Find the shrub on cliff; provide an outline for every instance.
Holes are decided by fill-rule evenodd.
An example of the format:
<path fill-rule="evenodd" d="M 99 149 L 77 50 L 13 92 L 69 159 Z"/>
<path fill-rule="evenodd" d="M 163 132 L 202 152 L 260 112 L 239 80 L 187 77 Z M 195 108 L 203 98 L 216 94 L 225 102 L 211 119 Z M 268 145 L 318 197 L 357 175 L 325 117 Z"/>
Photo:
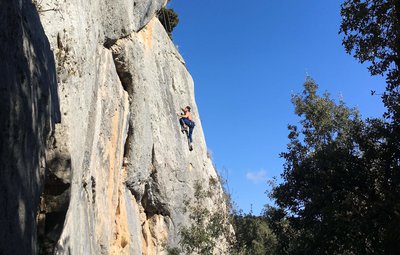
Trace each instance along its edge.
<path fill-rule="evenodd" d="M 175 9 L 163 7 L 159 12 L 158 14 L 158 18 L 164 27 L 168 34 L 171 39 L 172 39 L 172 32 L 179 22 L 179 18 L 177 13 L 173 10 Z"/>

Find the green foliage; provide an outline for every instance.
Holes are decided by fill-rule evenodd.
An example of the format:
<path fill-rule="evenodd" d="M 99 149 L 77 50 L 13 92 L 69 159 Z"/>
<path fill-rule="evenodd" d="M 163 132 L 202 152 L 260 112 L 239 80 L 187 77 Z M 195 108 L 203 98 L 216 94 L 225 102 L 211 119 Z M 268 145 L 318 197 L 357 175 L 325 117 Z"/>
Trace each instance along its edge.
<path fill-rule="evenodd" d="M 274 234 L 276 239 L 274 249 L 275 247 L 274 253 L 270 253 L 275 255 L 292 254 L 297 254 L 302 249 L 298 245 L 297 240 L 299 231 L 296 231 L 291 225 L 284 210 L 281 208 L 277 208 L 269 206 L 265 206 L 263 218 L 267 221 L 270 228 Z"/>
<path fill-rule="evenodd" d="M 208 190 L 204 189 L 204 185 L 199 181 L 194 182 L 194 201 L 185 201 L 185 205 L 189 213 L 192 223 L 189 227 L 180 227 L 180 239 L 179 248 L 167 247 L 167 254 L 171 255 L 180 254 L 200 254 L 204 255 L 213 254 L 248 255 L 252 255 L 275 254 L 275 250 L 277 242 L 275 235 L 270 229 L 266 218 L 259 216 L 255 216 L 250 212 L 248 215 L 241 212 L 232 212 L 229 194 L 225 191 L 221 192 L 220 183 L 225 182 L 220 178 L 210 178 L 208 181 Z M 221 205 L 216 211 L 211 211 L 205 204 L 206 199 L 211 199 L 215 205 Z M 221 240 L 227 247 L 220 247 Z"/>
<path fill-rule="evenodd" d="M 277 240 L 268 225 L 266 219 L 260 216 L 255 216 L 251 214 L 233 213 L 229 218 L 230 206 L 229 196 L 225 192 L 221 194 L 215 193 L 219 188 L 219 184 L 220 180 L 213 178 L 209 178 L 209 190 L 205 190 L 203 186 L 200 182 L 195 182 L 194 187 L 194 193 L 195 201 L 188 201 L 185 203 L 188 209 L 193 224 L 188 227 L 182 227 L 180 230 L 181 241 L 178 251 L 184 254 L 200 254 L 205 255 L 218 253 L 236 255 L 253 255 L 274 254 Z M 215 211 L 211 211 L 204 205 L 204 201 L 211 198 L 215 204 L 222 206 Z M 218 243 L 222 241 L 229 246 L 224 250 L 220 250 Z"/>
<path fill-rule="evenodd" d="M 167 255 L 179 255 L 180 253 L 180 249 L 176 247 L 166 247 L 166 251 Z"/>
<path fill-rule="evenodd" d="M 229 201 L 226 201 L 226 197 L 220 189 L 218 179 L 210 178 L 209 181 L 209 190 L 205 190 L 200 181 L 196 181 L 194 185 L 194 201 L 186 201 L 185 205 L 189 213 L 189 217 L 193 223 L 189 226 L 180 228 L 180 239 L 179 248 L 176 247 L 169 250 L 171 251 L 186 254 L 200 254 L 204 255 L 213 254 L 221 248 L 218 244 L 222 241 L 229 244 L 233 237 L 233 233 L 230 225 L 228 216 L 229 212 Z M 211 211 L 206 205 L 206 201 L 212 199 L 213 203 L 221 206 L 215 211 Z"/>
<path fill-rule="evenodd" d="M 322 97 L 317 95 L 317 86 L 311 78 L 308 77 L 304 85 L 305 89 L 301 95 L 294 95 L 292 98 L 292 102 L 295 107 L 295 113 L 299 116 L 305 116 L 300 122 L 303 127 L 302 133 L 308 146 L 306 147 L 298 148 L 306 155 L 314 152 L 335 141 L 336 146 L 346 146 L 346 143 L 349 142 L 349 134 L 360 122 L 357 110 L 347 108 L 341 99 L 337 106 L 334 101 L 330 99 L 328 93 L 324 93 Z M 293 126 L 289 126 L 290 133 L 289 137 L 293 145 L 299 146 L 297 127 Z"/>
<path fill-rule="evenodd" d="M 234 226 L 236 241 L 234 244 L 231 254 L 244 255 L 250 254 L 254 255 L 275 254 L 276 243 L 277 241 L 274 233 L 270 229 L 266 220 L 266 219 L 260 216 L 255 216 L 250 213 L 248 214 L 244 214 L 240 212 L 233 215 L 232 220 L 232 225 Z"/>
<path fill-rule="evenodd" d="M 343 44 L 346 50 L 349 54 L 353 54 L 355 58 L 359 59 L 361 63 L 366 62 L 370 63 L 369 70 L 372 75 L 386 75 L 387 79 L 387 87 L 383 97 L 384 102 L 388 110 L 387 116 L 399 121 L 400 109 L 400 100 L 398 88 L 400 84 L 400 1 L 396 0 L 346 0 L 341 6 L 342 23 L 341 24 L 340 32 L 344 34 Z"/>
<path fill-rule="evenodd" d="M 343 44 L 347 52 L 362 62 L 368 62 L 371 75 L 386 75 L 387 86 L 382 98 L 387 110 L 384 115 L 385 119 L 369 119 L 362 121 L 356 109 L 350 109 L 341 101 L 337 103 L 331 99 L 327 93 L 321 96 L 317 95 L 317 86 L 313 80 L 307 79 L 303 93 L 292 98 L 296 114 L 301 117 L 301 127 L 290 125 L 288 150 L 280 155 L 285 159 L 284 171 L 282 175 L 283 183 L 273 188 L 271 196 L 275 199 L 277 207 L 267 207 L 264 214 L 277 238 L 277 254 L 397 254 L 400 249 L 400 159 L 400 98 L 399 94 L 400 72 L 400 0 L 345 0 L 341 7 L 342 22 L 340 32 L 344 34 Z"/>
<path fill-rule="evenodd" d="M 384 121 L 377 119 L 362 121 L 356 110 L 347 108 L 341 100 L 337 105 L 327 94 L 317 96 L 317 86 L 313 80 L 308 79 L 305 84 L 305 89 L 302 94 L 292 97 L 296 113 L 302 118 L 300 122 L 303 127 L 289 126 L 289 143 L 286 151 L 280 155 L 285 159 L 283 182 L 273 189 L 272 196 L 276 201 L 278 208 L 267 208 L 265 215 L 278 239 L 278 254 L 394 254 L 399 248 L 400 231 L 397 227 L 400 223 L 400 181 L 398 147 L 393 146 L 392 138 Z"/>
<path fill-rule="evenodd" d="M 172 33 L 174 29 L 178 24 L 179 22 L 179 18 L 177 13 L 171 8 L 167 8 L 163 7 L 158 14 L 158 18 L 164 27 L 168 34 L 171 39 L 172 39 Z"/>
<path fill-rule="evenodd" d="M 358 139 L 362 153 L 362 161 L 369 172 L 369 190 L 373 190 L 372 194 L 367 195 L 374 198 L 369 207 L 378 215 L 370 224 L 374 225 L 374 231 L 377 235 L 372 243 L 373 247 L 383 246 L 380 253 L 395 254 L 399 247 L 398 243 L 400 234 L 396 227 L 400 221 L 399 199 L 400 181 L 400 98 L 399 90 L 400 80 L 400 0 L 388 0 L 354 1 L 348 0 L 343 3 L 341 12 L 343 19 L 341 27 L 341 31 L 345 36 L 343 43 L 348 53 L 354 52 L 354 56 L 362 62 L 366 61 L 371 63 L 369 69 L 372 75 L 386 75 L 387 86 L 383 96 L 383 101 L 388 110 L 384 115 L 386 121 L 375 119 L 369 120 L 359 134 Z"/>

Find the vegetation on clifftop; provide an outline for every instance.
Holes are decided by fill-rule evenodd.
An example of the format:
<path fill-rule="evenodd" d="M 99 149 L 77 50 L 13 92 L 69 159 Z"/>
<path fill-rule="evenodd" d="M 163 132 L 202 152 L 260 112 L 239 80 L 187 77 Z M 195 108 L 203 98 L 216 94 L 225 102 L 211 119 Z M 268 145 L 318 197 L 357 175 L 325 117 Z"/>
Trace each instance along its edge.
<path fill-rule="evenodd" d="M 171 39 L 172 39 L 172 33 L 174 29 L 178 24 L 179 23 L 179 19 L 178 14 L 173 10 L 175 9 L 163 7 L 158 13 L 157 16 L 163 26 Z"/>

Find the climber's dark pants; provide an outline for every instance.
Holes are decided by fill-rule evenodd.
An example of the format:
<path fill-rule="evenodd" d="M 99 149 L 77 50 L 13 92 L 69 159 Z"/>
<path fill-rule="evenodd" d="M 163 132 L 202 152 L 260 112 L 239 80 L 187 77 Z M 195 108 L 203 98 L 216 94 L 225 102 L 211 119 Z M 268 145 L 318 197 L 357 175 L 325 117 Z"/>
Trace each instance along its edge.
<path fill-rule="evenodd" d="M 192 135 L 194 127 L 194 122 L 190 120 L 187 118 L 180 118 L 180 120 L 179 121 L 182 127 L 185 125 L 189 127 L 189 132 L 188 134 L 189 142 L 192 143 Z"/>

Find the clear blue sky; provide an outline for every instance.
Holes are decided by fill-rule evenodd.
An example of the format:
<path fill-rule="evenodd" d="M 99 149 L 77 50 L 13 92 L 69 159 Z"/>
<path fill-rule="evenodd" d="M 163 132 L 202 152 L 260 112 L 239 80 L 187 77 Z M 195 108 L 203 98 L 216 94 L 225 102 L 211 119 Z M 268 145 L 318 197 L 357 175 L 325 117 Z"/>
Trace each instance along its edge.
<path fill-rule="evenodd" d="M 361 65 L 351 56 L 346 54 L 341 44 L 341 37 L 338 33 L 340 22 L 340 1 L 302 0 L 246 0 L 172 0 L 170 6 L 179 14 L 180 22 L 173 34 L 174 40 L 186 62 L 195 82 L 195 92 L 208 147 L 212 151 L 214 160 L 221 174 L 228 179 L 228 185 L 234 201 L 239 208 L 247 212 L 252 205 L 254 214 L 259 214 L 265 203 L 269 202 L 265 192 L 268 188 L 267 179 L 281 174 L 283 161 L 278 154 L 286 150 L 287 138 L 287 124 L 297 124 L 298 119 L 294 114 L 290 100 L 291 94 L 301 92 L 307 71 L 319 84 L 321 92 L 327 90 L 336 99 L 342 96 L 348 106 L 358 107 L 363 117 L 380 116 L 384 109 L 379 97 L 370 95 L 370 90 L 383 91 L 385 86 L 382 77 L 370 77 L 365 65 Z"/>

